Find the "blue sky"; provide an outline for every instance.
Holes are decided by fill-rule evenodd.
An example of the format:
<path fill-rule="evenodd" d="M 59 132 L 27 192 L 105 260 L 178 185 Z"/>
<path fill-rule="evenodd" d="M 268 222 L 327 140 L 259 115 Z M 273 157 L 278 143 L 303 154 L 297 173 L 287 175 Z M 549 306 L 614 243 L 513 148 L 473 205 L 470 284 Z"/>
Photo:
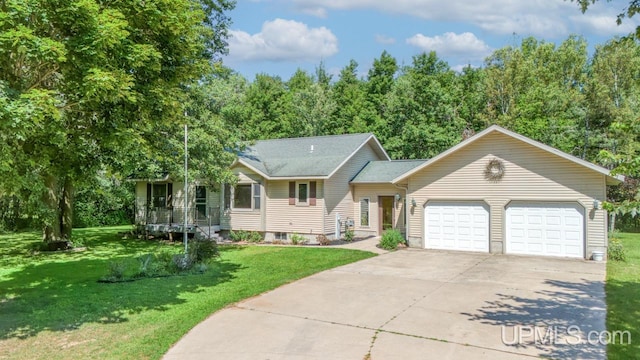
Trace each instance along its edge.
<path fill-rule="evenodd" d="M 545 41 L 559 44 L 573 33 L 586 38 L 591 48 L 617 35 L 627 35 L 638 25 L 638 19 L 626 19 L 620 27 L 616 23 L 616 16 L 628 4 L 628 0 L 599 1 L 583 15 L 575 3 L 561 0 L 291 0 L 238 0 L 236 8 L 229 13 L 233 22 L 230 30 L 229 55 L 224 58 L 225 64 L 251 80 L 259 73 L 277 75 L 286 80 L 299 68 L 312 73 L 322 60 L 335 80 L 339 71 L 353 59 L 358 62 L 360 75 L 365 76 L 375 59 L 386 49 L 401 64 L 410 64 L 414 55 L 433 50 L 453 68 L 458 69 L 468 64 L 480 66 L 486 56 L 496 49 L 509 45 L 518 45 L 524 37 L 532 36 Z"/>

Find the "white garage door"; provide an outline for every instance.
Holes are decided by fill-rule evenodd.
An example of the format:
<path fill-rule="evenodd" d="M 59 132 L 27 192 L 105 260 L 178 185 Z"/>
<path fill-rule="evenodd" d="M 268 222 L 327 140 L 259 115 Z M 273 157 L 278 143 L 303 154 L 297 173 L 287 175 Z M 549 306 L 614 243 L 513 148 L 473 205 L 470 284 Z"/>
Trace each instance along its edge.
<path fill-rule="evenodd" d="M 516 203 L 509 206 L 506 210 L 506 252 L 513 254 L 522 254 L 584 258 L 584 221 L 583 210 L 580 205 L 572 203 Z"/>
<path fill-rule="evenodd" d="M 439 201 L 435 202 L 429 201 L 425 208 L 425 248 L 437 249 L 458 250 L 485 252 L 489 252 L 489 211 L 487 205 L 482 202 L 445 202 Z"/>

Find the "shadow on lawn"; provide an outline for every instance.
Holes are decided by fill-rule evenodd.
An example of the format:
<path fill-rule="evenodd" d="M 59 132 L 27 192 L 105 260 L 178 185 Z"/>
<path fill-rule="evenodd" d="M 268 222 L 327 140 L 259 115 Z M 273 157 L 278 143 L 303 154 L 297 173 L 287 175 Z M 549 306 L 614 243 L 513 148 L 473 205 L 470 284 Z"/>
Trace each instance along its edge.
<path fill-rule="evenodd" d="M 489 301 L 474 314 L 465 313 L 471 320 L 495 326 L 501 328 L 494 336 L 502 336 L 503 341 L 516 348 L 535 348 L 540 356 L 556 359 L 589 359 L 606 358 L 606 349 L 604 345 L 587 343 L 587 335 L 592 331 L 599 333 L 605 330 L 606 306 L 604 299 L 604 283 L 600 281 L 569 282 L 565 281 L 547 280 L 545 284 L 555 289 L 537 291 L 535 296 L 521 296 L 498 294 L 499 300 Z M 537 341 L 524 330 L 521 344 L 517 342 L 518 331 L 524 327 L 539 327 L 539 336 Z M 572 333 L 568 335 L 567 330 L 571 326 L 579 326 L 579 335 L 585 343 L 574 345 L 578 338 Z M 544 339 L 548 328 L 557 329 L 557 339 L 553 335 Z"/>
<path fill-rule="evenodd" d="M 152 251 L 155 245 L 136 240 L 121 241 L 115 240 L 113 234 L 109 237 L 100 237 L 92 239 L 94 246 L 101 246 L 95 252 L 58 254 L 47 260 L 23 266 L 16 271 L 4 276 L 0 282 L 0 339 L 17 338 L 25 338 L 36 335 L 42 331 L 61 331 L 75 329 L 86 323 L 117 323 L 127 321 L 128 315 L 150 310 L 163 311 L 174 305 L 185 303 L 180 294 L 201 292 L 205 289 L 234 279 L 234 273 L 241 269 L 241 265 L 228 261 L 216 260 L 206 274 L 145 279 L 133 282 L 110 284 L 97 283 L 98 279 L 106 273 L 110 261 L 115 257 L 127 255 L 131 257 L 138 251 Z M 222 251 L 234 251 L 238 249 L 222 249 Z M 109 249 L 101 249 L 107 245 Z"/>

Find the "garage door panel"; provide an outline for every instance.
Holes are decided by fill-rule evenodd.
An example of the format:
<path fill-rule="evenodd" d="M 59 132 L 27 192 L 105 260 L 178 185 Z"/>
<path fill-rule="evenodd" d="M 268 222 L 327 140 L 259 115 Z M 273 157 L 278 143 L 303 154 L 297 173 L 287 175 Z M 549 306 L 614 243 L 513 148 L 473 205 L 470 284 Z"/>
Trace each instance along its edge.
<path fill-rule="evenodd" d="M 583 209 L 578 204 L 570 203 L 516 203 L 506 208 L 506 253 L 574 257 L 583 257 L 584 251 L 584 222 Z"/>
<path fill-rule="evenodd" d="M 484 203 L 478 202 L 429 202 L 425 208 L 425 221 L 426 231 L 425 248 L 457 250 L 477 251 L 488 252 L 489 247 L 488 230 L 489 222 L 488 209 Z"/>

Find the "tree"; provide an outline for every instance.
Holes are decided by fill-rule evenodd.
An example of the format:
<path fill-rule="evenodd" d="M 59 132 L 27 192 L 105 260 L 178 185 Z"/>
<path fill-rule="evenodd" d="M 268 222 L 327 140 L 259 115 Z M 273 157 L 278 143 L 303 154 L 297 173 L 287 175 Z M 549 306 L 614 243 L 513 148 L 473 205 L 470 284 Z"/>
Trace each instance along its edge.
<path fill-rule="evenodd" d="M 551 43 L 539 41 L 534 38 L 524 38 L 519 48 L 507 47 L 495 51 L 486 61 L 486 74 L 488 105 L 485 117 L 486 123 L 495 123 L 569 153 L 580 155 L 584 148 L 583 124 L 585 117 L 585 104 L 582 89 L 584 85 L 584 73 L 587 60 L 586 43 L 582 38 L 570 37 L 558 47 Z"/>
<path fill-rule="evenodd" d="M 458 102 L 461 97 L 460 88 L 456 74 L 452 71 L 447 63 L 439 58 L 435 52 L 418 54 L 413 57 L 412 65 L 405 68 L 397 80 L 385 105 L 388 110 L 388 114 L 385 125 L 376 130 L 383 144 L 387 147 L 391 156 L 397 158 L 428 158 L 434 156 L 459 142 L 463 131 L 466 126 L 465 121 L 459 117 Z"/>
<path fill-rule="evenodd" d="M 326 134 L 342 134 L 359 132 L 366 128 L 366 124 L 363 115 L 369 112 L 366 101 L 366 96 L 364 88 L 365 84 L 358 77 L 357 73 L 358 63 L 354 60 L 350 60 L 350 63 L 341 70 L 339 78 L 333 87 L 333 98 L 336 106 L 325 127 Z"/>
<path fill-rule="evenodd" d="M 608 199 L 613 205 L 609 208 L 612 214 L 635 217 L 640 213 L 640 191 L 638 179 L 640 175 L 640 109 L 640 85 L 637 80 L 640 76 L 640 46 L 637 40 L 630 38 L 614 39 L 597 48 L 591 61 L 586 91 L 589 102 L 589 116 L 592 122 L 601 129 L 597 159 L 612 169 L 614 173 L 626 175 L 626 182 L 621 186 L 609 189 Z M 610 221 L 612 227 L 615 223 L 615 218 Z"/>
<path fill-rule="evenodd" d="M 0 7 L 0 153 L 5 160 L 0 161 L 0 169 L 5 175 L 0 182 L 0 195 L 21 195 L 29 201 L 43 204 L 36 211 L 44 227 L 43 237 L 46 242 L 71 238 L 73 199 L 74 189 L 106 164 L 124 169 L 131 149 L 156 154 L 164 150 L 157 147 L 163 135 L 157 129 L 179 132 L 178 124 L 184 120 L 183 106 L 186 86 L 210 72 L 212 63 L 216 56 L 226 51 L 226 29 L 230 20 L 224 13 L 234 7 L 234 2 L 227 0 L 122 1 L 104 2 L 93 0 L 7 0 Z"/>

